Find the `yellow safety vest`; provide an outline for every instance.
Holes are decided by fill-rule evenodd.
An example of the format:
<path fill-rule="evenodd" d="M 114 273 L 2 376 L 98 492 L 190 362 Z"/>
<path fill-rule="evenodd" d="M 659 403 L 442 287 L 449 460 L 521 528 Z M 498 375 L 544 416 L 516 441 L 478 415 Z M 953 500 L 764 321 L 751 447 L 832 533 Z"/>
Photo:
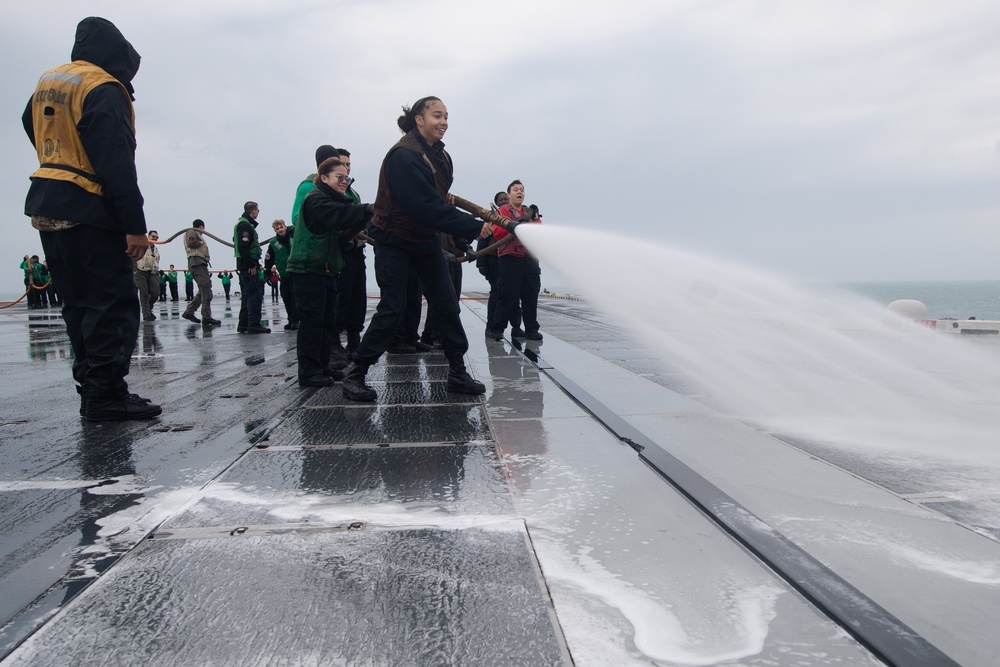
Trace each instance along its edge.
<path fill-rule="evenodd" d="M 131 114 L 131 129 L 134 134 L 134 110 L 128 90 L 116 79 L 99 67 L 85 61 L 75 61 L 46 71 L 41 77 L 32 100 L 32 113 L 35 142 L 40 168 L 33 173 L 32 177 L 69 181 L 94 194 L 104 196 L 104 190 L 84 149 L 77 127 L 82 115 L 84 102 L 88 94 L 99 85 L 113 83 L 119 87 L 128 103 Z"/>

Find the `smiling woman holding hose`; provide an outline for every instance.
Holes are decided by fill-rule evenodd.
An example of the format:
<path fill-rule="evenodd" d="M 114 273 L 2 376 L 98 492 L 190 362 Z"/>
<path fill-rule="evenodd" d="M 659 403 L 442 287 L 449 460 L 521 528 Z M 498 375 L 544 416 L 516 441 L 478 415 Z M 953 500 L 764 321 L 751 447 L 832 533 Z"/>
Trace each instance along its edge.
<path fill-rule="evenodd" d="M 448 127 L 448 110 L 437 97 L 426 97 L 417 101 L 398 118 L 397 125 L 405 135 L 388 152 L 381 165 L 371 233 L 375 243 L 375 272 L 382 294 L 376 312 L 354 354 L 354 363 L 348 368 L 342 389 L 346 398 L 362 401 L 375 401 L 378 394 L 364 382 L 368 367 L 377 361 L 393 342 L 398 324 L 405 311 L 407 278 L 411 270 L 419 277 L 428 301 L 438 315 L 438 325 L 444 352 L 449 362 L 447 390 L 472 394 L 485 393 L 485 386 L 467 374 L 464 362 L 468 341 L 461 322 L 459 302 L 451 281 L 438 237 L 440 231 L 466 240 L 490 235 L 493 227 L 450 205 L 448 192 L 453 180 L 453 164 L 441 141 Z"/>

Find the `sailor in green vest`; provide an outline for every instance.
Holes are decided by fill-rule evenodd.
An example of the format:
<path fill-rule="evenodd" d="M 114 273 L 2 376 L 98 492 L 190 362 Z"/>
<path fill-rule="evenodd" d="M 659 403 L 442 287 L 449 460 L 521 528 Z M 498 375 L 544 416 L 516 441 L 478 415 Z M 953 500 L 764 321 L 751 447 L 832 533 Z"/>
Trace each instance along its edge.
<path fill-rule="evenodd" d="M 174 265 L 171 264 L 167 273 L 166 274 L 166 278 L 170 293 L 171 301 L 176 302 L 178 301 L 178 275 Z M 163 300 L 165 301 L 165 295 Z"/>
<path fill-rule="evenodd" d="M 265 256 L 265 275 L 271 275 L 272 269 L 276 267 L 280 278 L 280 294 L 285 306 L 288 321 L 284 327 L 285 330 L 294 330 L 298 328 L 299 321 L 295 305 L 293 289 L 293 277 L 287 273 L 287 265 L 293 243 L 295 228 L 286 226 L 283 220 L 278 219 L 271 224 L 276 236 L 269 243 L 267 252 Z"/>
<path fill-rule="evenodd" d="M 297 336 L 298 380 L 301 387 L 330 386 L 334 380 L 343 378 L 342 369 L 346 362 L 332 365 L 336 319 L 338 276 L 343 265 L 340 247 L 341 235 L 353 236 L 367 224 L 374 210 L 371 204 L 355 204 L 343 194 L 348 186 L 347 170 L 337 157 L 331 157 L 319 166 L 315 190 L 306 196 L 302 204 L 300 223 L 296 228 L 295 242 L 288 260 L 287 272 L 294 276 L 295 301 L 300 321 Z"/>
<path fill-rule="evenodd" d="M 226 302 L 230 300 L 231 282 L 232 278 L 230 273 L 227 269 L 220 274 L 220 280 L 222 284 L 224 290 Z"/>
<path fill-rule="evenodd" d="M 24 272 L 24 283 L 26 288 L 28 308 L 33 309 L 42 308 L 40 291 L 33 286 L 42 284 L 39 259 L 37 255 L 30 257 L 25 255 L 20 267 Z"/>
<path fill-rule="evenodd" d="M 241 306 L 238 321 L 237 332 L 255 334 L 271 333 L 270 329 L 262 325 L 261 314 L 264 286 L 260 261 L 261 249 L 256 229 L 259 212 L 258 204 L 248 200 L 244 205 L 244 213 L 238 220 L 234 228 L 234 251 L 237 263 L 237 271 L 241 292 Z"/>

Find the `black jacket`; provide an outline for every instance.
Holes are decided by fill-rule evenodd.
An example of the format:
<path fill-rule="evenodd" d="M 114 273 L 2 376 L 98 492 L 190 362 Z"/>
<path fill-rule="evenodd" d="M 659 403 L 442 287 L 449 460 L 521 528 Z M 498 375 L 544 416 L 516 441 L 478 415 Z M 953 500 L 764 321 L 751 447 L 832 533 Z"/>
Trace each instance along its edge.
<path fill-rule="evenodd" d="M 366 204 L 355 204 L 353 200 L 338 192 L 324 183 L 319 181 L 316 188 L 322 196 L 315 195 L 307 196 L 302 205 L 302 221 L 312 234 L 318 236 L 333 231 L 358 233 L 362 230 L 372 215 Z"/>
<path fill-rule="evenodd" d="M 434 178 L 430 168 L 418 153 L 404 149 L 392 150 L 385 160 L 384 169 L 386 183 L 394 196 L 413 218 L 430 229 L 440 232 L 449 233 L 459 238 L 474 238 L 478 236 L 483 224 L 470 215 L 445 202 L 435 187 Z M 450 181 L 453 166 L 444 151 L 444 143 L 439 141 L 430 147 L 419 133 L 411 132 L 425 149 L 426 153 L 434 160 L 437 168 L 446 172 Z"/>
<path fill-rule="evenodd" d="M 25 203 L 25 214 L 45 216 L 132 234 L 146 234 L 146 224 L 143 211 L 143 198 L 138 187 L 134 156 L 136 144 L 131 122 L 131 111 L 119 88 L 113 84 L 104 84 L 94 89 L 84 101 L 83 112 L 77 126 L 84 149 L 107 194 L 103 197 L 86 191 L 71 182 L 33 177 Z M 131 82 L 139 68 L 140 56 L 114 25 L 105 19 L 90 16 L 79 23 L 71 56 L 73 61 L 82 60 L 99 66 L 123 84 L 130 93 L 134 91 Z M 30 99 L 22 118 L 22 125 L 34 146 L 34 131 Z"/>

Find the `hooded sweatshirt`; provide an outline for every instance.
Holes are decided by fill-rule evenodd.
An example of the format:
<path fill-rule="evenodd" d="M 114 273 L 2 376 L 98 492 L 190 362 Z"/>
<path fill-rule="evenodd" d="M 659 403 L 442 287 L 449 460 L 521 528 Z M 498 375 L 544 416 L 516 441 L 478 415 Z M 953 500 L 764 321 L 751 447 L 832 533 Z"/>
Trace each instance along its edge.
<path fill-rule="evenodd" d="M 131 234 L 146 234 L 146 224 L 143 211 L 143 198 L 138 187 L 134 156 L 136 145 L 134 130 L 131 121 L 132 108 L 118 84 L 108 83 L 97 86 L 85 98 L 81 117 L 76 124 L 84 150 L 104 189 L 104 196 L 89 192 L 71 182 L 45 178 L 32 178 L 25 205 L 25 215 L 39 215 Z M 134 91 L 131 82 L 139 68 L 140 56 L 113 23 L 102 18 L 90 17 L 79 22 L 71 58 L 98 66 L 122 84 L 131 96 Z M 36 141 L 32 109 L 35 98 L 33 94 L 22 117 L 22 124 L 33 145 Z"/>

